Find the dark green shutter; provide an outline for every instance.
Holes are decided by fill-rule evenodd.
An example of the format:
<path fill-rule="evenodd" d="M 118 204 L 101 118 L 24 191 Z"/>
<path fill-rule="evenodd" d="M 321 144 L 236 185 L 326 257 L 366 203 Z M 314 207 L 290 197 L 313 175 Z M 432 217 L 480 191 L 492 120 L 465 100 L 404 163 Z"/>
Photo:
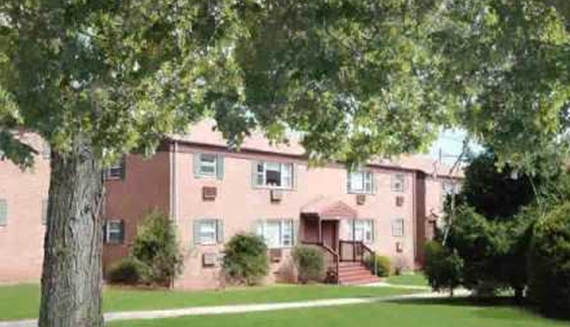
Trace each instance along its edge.
<path fill-rule="evenodd" d="M 251 161 L 252 167 L 252 173 L 251 180 L 252 186 L 253 188 L 257 188 L 259 186 L 257 183 L 257 171 L 259 162 L 255 161 Z"/>
<path fill-rule="evenodd" d="M 371 220 L 371 233 L 372 237 L 371 238 L 371 242 L 375 242 L 376 236 L 376 228 L 375 224 L 376 225 L 374 220 Z"/>
<path fill-rule="evenodd" d="M 217 179 L 219 180 L 223 180 L 224 178 L 224 171 L 225 167 L 224 162 L 224 156 L 219 154 L 219 155 L 216 156 L 216 167 Z"/>
<path fill-rule="evenodd" d="M 201 154 L 197 153 L 196 152 L 193 156 L 193 169 L 195 178 L 199 178 L 200 176 L 200 168 Z"/>
<path fill-rule="evenodd" d="M 352 188 L 351 185 L 351 171 L 349 170 L 347 170 L 347 192 L 350 193 Z"/>
<path fill-rule="evenodd" d="M 219 219 L 217 220 L 216 221 L 216 228 L 217 236 L 216 234 L 218 244 L 224 244 L 224 227 L 223 220 Z"/>
<path fill-rule="evenodd" d="M 198 245 L 200 244 L 199 239 L 199 230 L 200 220 L 194 220 L 193 225 L 193 243 L 194 245 Z"/>
<path fill-rule="evenodd" d="M 293 163 L 292 166 L 292 189 L 296 190 L 298 186 L 298 165 L 297 163 Z"/>
<path fill-rule="evenodd" d="M 124 220 L 121 220 L 120 223 L 120 243 L 123 243 L 125 240 L 125 234 L 126 236 L 125 229 L 125 224 Z"/>
<path fill-rule="evenodd" d="M 106 243 L 108 242 L 107 233 L 107 220 L 104 220 L 102 226 L 102 238 L 104 243 Z"/>
<path fill-rule="evenodd" d="M 127 167 L 126 160 L 127 162 L 126 156 L 123 156 L 121 159 L 121 180 L 125 180 L 126 178 L 126 171 Z"/>
<path fill-rule="evenodd" d="M 293 236 L 293 245 L 297 245 L 300 244 L 300 235 L 299 220 L 292 220 Z"/>
<path fill-rule="evenodd" d="M 7 218 L 8 213 L 7 202 L 5 199 L 0 199 L 0 226 L 7 226 L 7 222 L 8 216 Z"/>

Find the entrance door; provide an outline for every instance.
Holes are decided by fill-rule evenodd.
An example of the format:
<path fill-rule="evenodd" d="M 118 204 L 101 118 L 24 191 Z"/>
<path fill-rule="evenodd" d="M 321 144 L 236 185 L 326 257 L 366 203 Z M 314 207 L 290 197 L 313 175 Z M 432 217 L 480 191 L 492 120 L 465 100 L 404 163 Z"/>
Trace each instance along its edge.
<path fill-rule="evenodd" d="M 322 239 L 323 243 L 335 251 L 337 251 L 338 243 L 338 221 L 334 220 L 324 220 L 320 222 L 322 223 L 321 227 Z"/>

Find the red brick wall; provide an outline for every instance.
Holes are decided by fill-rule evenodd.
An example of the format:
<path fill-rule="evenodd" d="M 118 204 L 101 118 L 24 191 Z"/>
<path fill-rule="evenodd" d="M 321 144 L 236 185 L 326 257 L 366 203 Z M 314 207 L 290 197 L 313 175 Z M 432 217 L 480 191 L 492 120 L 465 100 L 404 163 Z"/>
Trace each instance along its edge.
<path fill-rule="evenodd" d="M 125 241 L 121 244 L 105 244 L 103 254 L 104 269 L 114 262 L 127 255 L 137 232 L 137 227 L 142 221 L 146 213 L 154 209 L 158 209 L 169 215 L 170 183 L 169 152 L 159 152 L 154 156 L 148 159 L 138 155 L 127 156 L 125 165 L 126 171 L 124 180 L 110 180 L 106 182 L 106 199 L 104 219 L 125 220 Z"/>

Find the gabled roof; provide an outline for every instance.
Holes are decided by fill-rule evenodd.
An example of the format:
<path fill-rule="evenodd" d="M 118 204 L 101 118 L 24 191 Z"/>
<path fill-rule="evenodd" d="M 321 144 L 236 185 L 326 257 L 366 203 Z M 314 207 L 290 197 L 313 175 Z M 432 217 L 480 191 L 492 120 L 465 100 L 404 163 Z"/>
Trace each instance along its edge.
<path fill-rule="evenodd" d="M 301 208 L 301 213 L 311 215 L 318 215 L 322 219 L 352 219 L 357 218 L 358 212 L 353 208 L 347 204 L 341 201 L 321 196 Z"/>
<path fill-rule="evenodd" d="M 445 176 L 463 178 L 463 173 L 461 169 L 451 172 L 451 167 L 425 155 L 401 155 L 401 156 L 389 159 L 378 159 L 368 162 L 372 165 L 376 165 L 382 167 L 396 169 L 420 171 L 428 175 L 437 176 Z M 288 144 L 273 144 L 259 131 L 253 131 L 250 136 L 245 139 L 241 147 L 242 151 L 256 151 L 276 154 L 290 156 L 302 157 L 306 155 L 306 151 L 302 145 L 298 134 L 292 134 L 290 135 Z M 205 119 L 191 126 L 189 133 L 183 134 L 170 135 L 170 139 L 182 142 L 205 146 L 227 147 L 227 142 L 220 131 L 215 130 L 216 124 L 215 119 Z"/>

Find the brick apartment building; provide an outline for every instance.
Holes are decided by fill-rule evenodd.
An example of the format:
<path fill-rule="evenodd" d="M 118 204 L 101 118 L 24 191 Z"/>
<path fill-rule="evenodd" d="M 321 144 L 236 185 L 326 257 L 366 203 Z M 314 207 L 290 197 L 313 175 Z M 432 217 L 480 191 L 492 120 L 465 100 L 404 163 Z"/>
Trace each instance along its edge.
<path fill-rule="evenodd" d="M 397 161 L 372 162 L 359 171 L 350 173 L 339 163 L 316 168 L 309 167 L 302 147 L 298 144 L 274 146 L 257 133 L 246 140 L 239 153 L 228 150 L 221 134 L 213 131 L 213 121 L 203 121 L 193 127 L 188 135 L 166 138 L 155 156 L 149 159 L 133 154 L 105 173 L 106 183 L 104 268 L 127 255 L 139 225 L 148 211 L 158 209 L 168 214 L 176 226 L 185 263 L 184 271 L 174 284 L 175 288 L 217 288 L 220 284 L 220 263 L 224 243 L 237 233 L 252 232 L 263 236 L 270 250 L 272 269 L 267 281 L 287 281 L 293 278 L 290 250 L 297 243 L 315 243 L 324 248 L 331 263 L 345 259 L 354 259 L 368 249 L 393 258 L 393 264 L 403 269 L 413 269 L 421 263 L 422 244 L 432 236 L 442 208 L 443 194 L 452 189 L 461 176 L 449 176 L 449 168 L 434 164 L 433 160 L 418 156 L 405 157 Z M 41 154 L 33 172 L 21 172 L 9 162 L 0 162 L 0 283 L 39 279 L 42 256 L 44 204 L 47 193 L 49 165 Z M 336 278 L 345 283 L 369 280 L 361 273 L 343 272 L 340 266 Z"/>

